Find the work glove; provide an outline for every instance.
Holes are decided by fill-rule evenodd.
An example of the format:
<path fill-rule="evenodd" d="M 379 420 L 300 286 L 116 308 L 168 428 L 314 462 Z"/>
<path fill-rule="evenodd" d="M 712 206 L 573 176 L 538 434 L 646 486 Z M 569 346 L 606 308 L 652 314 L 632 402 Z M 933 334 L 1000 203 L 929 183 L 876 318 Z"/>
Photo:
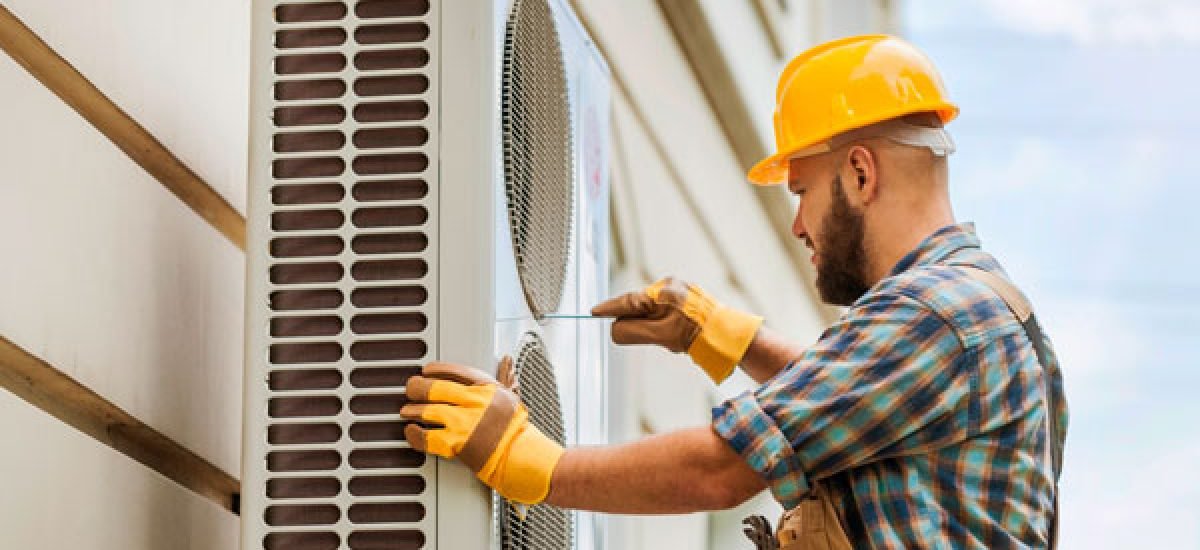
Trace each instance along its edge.
<path fill-rule="evenodd" d="M 627 293 L 596 305 L 591 312 L 593 316 L 616 317 L 611 332 L 613 341 L 618 344 L 656 344 L 678 353 L 686 351 L 695 363 L 703 369 L 714 382 L 719 383 L 726 379 L 741 360 L 762 323 L 763 318 L 723 306 L 697 286 L 667 276 L 639 292 Z"/>
<path fill-rule="evenodd" d="M 399 411 L 403 418 L 427 425 L 408 424 L 404 431 L 406 439 L 414 449 L 450 459 L 457 458 L 474 471 L 479 479 L 507 499 L 524 504 L 536 504 L 545 499 L 549 491 L 551 476 L 564 451 L 563 447 L 543 434 L 529 422 L 528 411 L 514 392 L 480 370 L 448 363 L 431 362 L 407 382 L 408 403 Z M 505 357 L 500 366 L 500 372 L 511 372 L 511 358 Z"/>

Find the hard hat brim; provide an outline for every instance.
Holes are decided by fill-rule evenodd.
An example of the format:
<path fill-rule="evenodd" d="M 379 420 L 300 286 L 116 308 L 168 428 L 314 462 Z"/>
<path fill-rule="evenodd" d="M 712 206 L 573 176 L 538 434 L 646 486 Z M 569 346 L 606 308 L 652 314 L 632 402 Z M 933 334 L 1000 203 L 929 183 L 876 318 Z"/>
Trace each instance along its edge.
<path fill-rule="evenodd" d="M 770 156 L 760 161 L 752 167 L 747 176 L 749 181 L 754 184 L 764 186 L 777 185 L 785 183 L 787 179 L 787 160 L 791 155 L 793 151 L 785 151 Z"/>

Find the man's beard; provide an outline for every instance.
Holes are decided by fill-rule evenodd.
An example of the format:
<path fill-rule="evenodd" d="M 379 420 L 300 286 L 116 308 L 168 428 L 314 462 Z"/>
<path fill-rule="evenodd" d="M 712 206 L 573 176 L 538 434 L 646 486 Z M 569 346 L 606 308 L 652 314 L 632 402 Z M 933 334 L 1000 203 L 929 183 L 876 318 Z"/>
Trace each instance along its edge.
<path fill-rule="evenodd" d="M 870 289 L 865 281 L 866 255 L 864 245 L 864 223 L 862 211 L 852 208 L 842 187 L 842 179 L 838 174 L 832 182 L 833 187 L 831 208 L 823 220 L 822 229 L 823 236 L 819 253 L 821 261 L 817 268 L 816 286 L 823 301 L 833 305 L 847 306 L 853 303 Z"/>

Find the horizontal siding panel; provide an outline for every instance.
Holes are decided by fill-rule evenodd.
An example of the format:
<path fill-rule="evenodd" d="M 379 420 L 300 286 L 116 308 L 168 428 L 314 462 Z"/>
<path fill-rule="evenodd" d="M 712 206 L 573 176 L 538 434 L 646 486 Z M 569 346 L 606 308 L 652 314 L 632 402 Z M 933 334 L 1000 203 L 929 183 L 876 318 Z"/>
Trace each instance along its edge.
<path fill-rule="evenodd" d="M 5 473 L 5 497 L 0 500 L 4 529 L 0 530 L 0 548 L 120 550 L 145 549 L 203 550 L 236 548 L 238 540 L 238 518 L 220 507 L 188 491 L 5 392 L 0 392 L 0 436 L 5 450 L 0 455 L 0 471 Z"/>

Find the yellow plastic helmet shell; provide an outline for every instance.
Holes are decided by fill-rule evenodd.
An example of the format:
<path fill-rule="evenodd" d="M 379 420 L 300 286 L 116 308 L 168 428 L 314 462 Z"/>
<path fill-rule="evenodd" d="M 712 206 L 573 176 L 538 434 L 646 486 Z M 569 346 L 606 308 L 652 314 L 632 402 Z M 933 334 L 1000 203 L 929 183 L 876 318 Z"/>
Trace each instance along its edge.
<path fill-rule="evenodd" d="M 943 81 L 930 59 L 906 41 L 887 35 L 861 35 L 834 40 L 814 47 L 794 57 L 783 70 L 777 86 L 774 125 L 777 152 L 758 163 L 749 171 L 748 178 L 754 184 L 769 185 L 784 183 L 787 177 L 788 159 L 798 151 L 823 143 L 844 132 L 913 113 L 935 112 L 945 125 L 958 115 L 958 107 L 949 101 Z"/>

